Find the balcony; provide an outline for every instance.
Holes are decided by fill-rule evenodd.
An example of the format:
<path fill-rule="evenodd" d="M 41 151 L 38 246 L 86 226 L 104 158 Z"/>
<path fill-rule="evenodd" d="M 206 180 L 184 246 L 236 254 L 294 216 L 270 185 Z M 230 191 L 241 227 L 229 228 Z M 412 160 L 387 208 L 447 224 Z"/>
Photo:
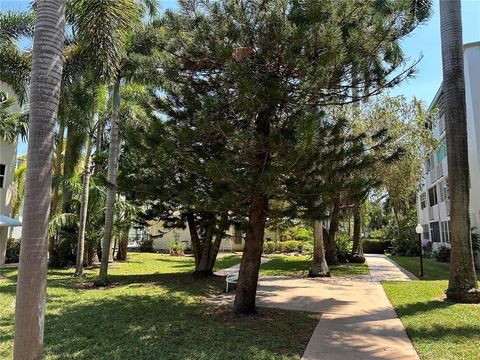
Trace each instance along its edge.
<path fill-rule="evenodd" d="M 428 215 L 430 220 L 433 220 L 434 218 L 434 212 L 433 207 L 428 207 Z"/>

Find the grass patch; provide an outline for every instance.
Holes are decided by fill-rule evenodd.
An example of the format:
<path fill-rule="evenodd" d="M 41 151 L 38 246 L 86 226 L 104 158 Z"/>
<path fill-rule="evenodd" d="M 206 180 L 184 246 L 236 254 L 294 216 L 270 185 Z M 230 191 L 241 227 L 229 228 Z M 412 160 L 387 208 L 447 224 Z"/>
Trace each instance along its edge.
<path fill-rule="evenodd" d="M 127 262 L 113 264 L 109 272 L 112 285 L 106 288 L 94 289 L 90 285 L 98 271 L 88 270 L 84 280 L 70 278 L 74 270 L 50 270 L 49 275 L 45 332 L 45 359 L 159 359 L 262 359 L 300 359 L 304 349 L 318 320 L 318 314 L 277 310 L 263 310 L 255 317 L 234 317 L 229 309 L 205 302 L 209 294 L 222 292 L 224 284 L 224 278 L 194 279 L 190 274 L 194 269 L 193 258 L 189 257 L 176 258 L 157 254 L 131 253 Z M 0 270 L 0 359 L 12 358 L 16 275 L 16 269 Z M 225 256 L 218 259 L 217 268 L 227 267 L 238 262 L 238 257 Z"/>
<path fill-rule="evenodd" d="M 480 305 L 462 304 L 455 304 L 442 301 L 448 283 L 444 280 L 428 281 L 423 280 L 419 281 L 397 282 L 383 282 L 384 288 L 397 313 L 401 319 L 422 360 L 453 359 L 475 360 L 479 358 L 480 340 L 479 332 L 480 326 Z"/>
<path fill-rule="evenodd" d="M 289 276 L 306 276 L 311 265 L 312 257 L 307 255 L 298 256 L 284 255 L 271 255 L 267 257 L 271 259 L 269 262 L 262 264 L 260 271 L 260 275 Z M 344 264 L 336 266 L 331 266 L 330 269 L 332 276 L 368 275 L 369 273 L 367 263 L 363 264 Z"/>
<path fill-rule="evenodd" d="M 423 279 L 428 280 L 448 280 L 449 274 L 449 264 L 445 263 L 441 263 L 428 259 L 423 258 L 423 262 L 424 270 L 424 275 Z M 390 256 L 389 257 L 401 266 L 412 273 L 418 277 L 420 277 L 420 263 L 419 257 Z"/>

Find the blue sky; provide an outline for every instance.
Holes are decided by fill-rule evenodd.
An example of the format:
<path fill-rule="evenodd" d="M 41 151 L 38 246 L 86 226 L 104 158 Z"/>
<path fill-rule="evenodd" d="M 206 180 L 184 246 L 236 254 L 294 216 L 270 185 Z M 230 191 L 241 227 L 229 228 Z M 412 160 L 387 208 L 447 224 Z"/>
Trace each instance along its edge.
<path fill-rule="evenodd" d="M 424 55 L 417 68 L 417 73 L 416 77 L 401 84 L 390 92 L 393 95 L 403 95 L 409 98 L 416 97 L 424 101 L 426 105 L 432 100 L 441 82 L 442 73 L 441 56 L 440 31 L 439 6 L 439 0 L 434 0 L 434 13 L 430 20 L 424 25 L 417 28 L 408 38 L 403 41 L 402 46 L 405 52 L 412 62 Z M 480 0 L 462 0 L 463 35 L 464 43 L 480 41 Z M 11 10 L 27 9 L 30 0 L 0 0 L 0 11 Z M 177 0 L 160 0 L 160 5 L 162 9 L 171 8 L 175 8 Z M 25 152 L 24 146 L 20 146 L 19 153 Z"/>

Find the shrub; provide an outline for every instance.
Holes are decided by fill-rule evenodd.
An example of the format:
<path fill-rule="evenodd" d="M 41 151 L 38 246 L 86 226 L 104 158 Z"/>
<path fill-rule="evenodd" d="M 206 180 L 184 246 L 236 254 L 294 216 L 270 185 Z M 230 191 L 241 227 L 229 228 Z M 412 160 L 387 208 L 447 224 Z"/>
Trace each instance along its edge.
<path fill-rule="evenodd" d="M 139 246 L 139 251 L 144 252 L 155 252 L 153 246 L 154 240 L 150 238 L 148 239 L 141 240 Z"/>
<path fill-rule="evenodd" d="M 302 252 L 303 246 L 303 242 L 295 240 L 291 240 L 283 242 L 284 248 L 283 252 Z"/>
<path fill-rule="evenodd" d="M 306 253 L 312 253 L 313 251 L 313 247 L 314 247 L 312 243 L 308 242 L 304 242 L 306 243 L 303 243 L 303 251 L 301 252 Z"/>
<path fill-rule="evenodd" d="M 395 239 L 393 244 L 395 248 L 397 254 L 403 256 L 419 256 L 420 252 L 420 248 L 417 236 L 413 230 L 405 234 L 403 234 L 397 239 Z"/>
<path fill-rule="evenodd" d="M 379 254 L 384 254 L 387 249 L 391 246 L 391 242 L 389 241 L 380 240 L 374 239 L 364 239 L 362 242 L 363 249 L 364 253 Z"/>
<path fill-rule="evenodd" d="M 285 241 L 265 241 L 263 249 L 264 249 L 264 253 L 268 254 L 276 252 L 284 253 L 297 252 L 302 252 L 305 246 L 310 246 L 310 249 L 312 249 L 312 245 L 302 242 L 304 241 L 290 240 Z"/>
<path fill-rule="evenodd" d="M 433 245 L 431 241 L 428 241 L 427 243 L 422 246 L 424 255 L 425 257 L 432 258 L 434 257 L 433 250 Z"/>
<path fill-rule="evenodd" d="M 183 243 L 182 243 L 175 241 L 171 241 L 169 244 L 169 251 L 171 256 L 183 256 L 185 255 L 186 245 Z"/>
<path fill-rule="evenodd" d="M 276 251 L 276 242 L 272 241 L 265 241 L 264 244 L 263 249 L 264 253 L 268 254 L 272 253 Z"/>
<path fill-rule="evenodd" d="M 16 263 L 19 261 L 20 247 L 20 241 L 12 238 L 7 239 L 6 256 L 6 263 Z"/>
<path fill-rule="evenodd" d="M 388 231 L 384 228 L 380 229 L 372 230 L 369 235 L 369 238 L 372 239 L 385 239 L 386 235 L 386 231 Z"/>
<path fill-rule="evenodd" d="M 440 262 L 449 262 L 450 260 L 450 248 L 448 248 L 445 246 L 441 246 L 438 250 L 435 255 L 436 260 Z"/>
<path fill-rule="evenodd" d="M 349 238 L 348 235 L 338 235 L 336 238 L 336 244 L 337 258 L 339 262 L 343 263 L 347 262 L 348 257 L 352 250 L 352 243 Z"/>

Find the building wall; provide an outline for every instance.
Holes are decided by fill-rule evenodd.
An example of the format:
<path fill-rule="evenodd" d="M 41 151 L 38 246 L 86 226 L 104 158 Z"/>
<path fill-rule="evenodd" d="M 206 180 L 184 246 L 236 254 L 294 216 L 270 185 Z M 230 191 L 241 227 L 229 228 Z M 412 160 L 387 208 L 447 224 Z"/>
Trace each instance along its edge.
<path fill-rule="evenodd" d="M 132 229 L 129 237 L 131 245 L 139 241 L 145 236 L 153 238 L 153 246 L 155 250 L 162 251 L 168 251 L 170 242 L 175 241 L 187 244 L 187 248 L 191 249 L 191 238 L 187 224 L 184 230 L 179 228 L 171 229 L 165 228 L 163 222 L 159 221 L 157 222 L 152 222 L 150 226 L 144 230 L 140 230 Z M 241 230 L 231 226 L 227 232 L 227 237 L 222 240 L 220 251 L 242 251 L 245 243 L 245 235 Z M 266 228 L 264 239 L 267 240 L 277 241 L 279 237 L 277 233 Z"/>
<path fill-rule="evenodd" d="M 471 226 L 480 229 L 480 107 L 480 61 L 480 42 L 464 45 L 464 62 L 466 94 L 467 121 L 468 143 L 470 175 L 470 210 Z M 448 172 L 447 157 L 439 161 L 438 153 L 439 149 L 433 152 L 434 164 L 425 167 L 423 185 L 417 196 L 417 206 L 419 223 L 424 226 L 424 233 L 421 240 L 424 244 L 431 240 L 435 250 L 443 245 L 449 247 L 449 229 L 442 231 L 442 223 L 448 226 L 450 218 L 449 199 L 442 201 L 440 192 L 442 183 L 448 180 Z M 437 108 L 439 111 L 432 130 L 435 138 L 441 141 L 446 135 L 442 110 L 442 91 L 441 86 L 430 106 L 430 110 Z M 429 189 L 435 187 L 438 204 L 431 206 L 429 199 Z M 434 236 L 432 227 L 435 222 L 439 222 L 439 242 L 433 242 Z M 422 210 L 421 201 L 426 194 L 426 207 Z M 477 253 L 477 266 L 480 266 L 480 257 Z M 432 169 L 427 172 L 428 167 Z"/>
<path fill-rule="evenodd" d="M 16 161 L 16 157 L 17 143 L 10 143 L 0 138 L 0 164 L 5 165 L 5 175 L 3 181 L 3 185 L 0 189 L 0 215 L 10 216 L 12 197 L 13 199 L 13 183 Z M 4 227 L 0 227 L 0 265 L 4 263 L 5 252 L 8 233 L 8 229 Z M 5 84 L 0 83 L 0 91 L 7 93 L 10 98 L 13 93 Z M 19 107 L 16 104 L 12 107 L 12 111 L 18 111 Z"/>

